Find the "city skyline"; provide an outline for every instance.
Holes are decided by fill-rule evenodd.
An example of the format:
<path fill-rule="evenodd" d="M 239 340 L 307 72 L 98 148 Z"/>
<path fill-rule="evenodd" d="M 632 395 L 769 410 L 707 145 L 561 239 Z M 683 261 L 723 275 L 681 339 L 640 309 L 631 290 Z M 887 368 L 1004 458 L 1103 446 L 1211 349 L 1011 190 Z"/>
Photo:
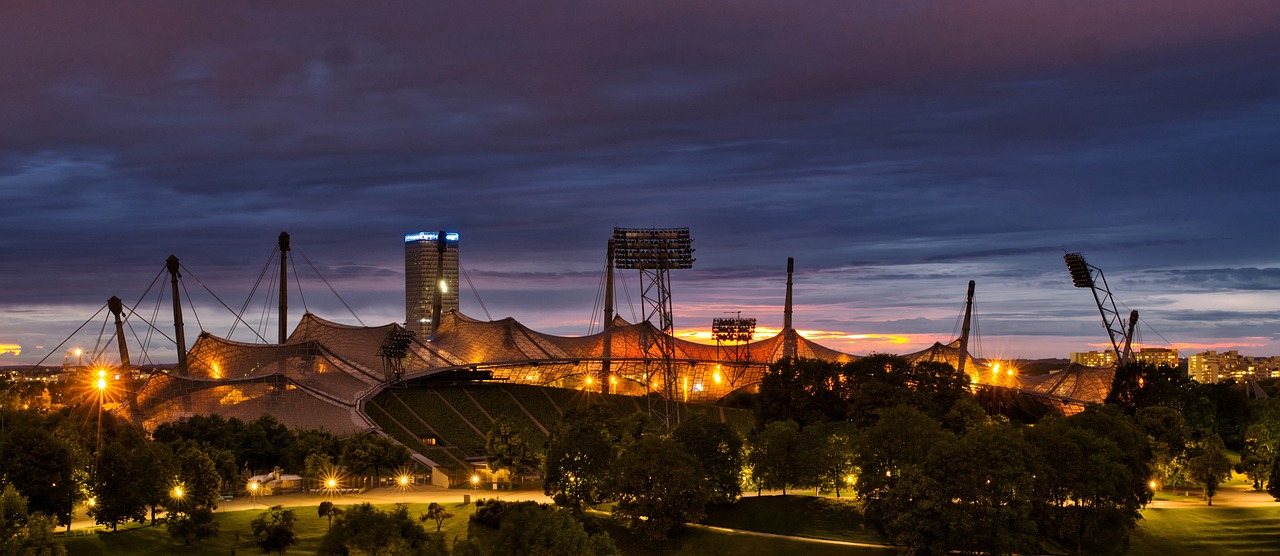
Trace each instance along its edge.
<path fill-rule="evenodd" d="M 102 6 L 89 2 L 12 4 L 0 10 L 0 72 L 13 78 L 0 93 L 0 254 L 0 365 L 60 362 L 68 346 L 54 349 L 114 294 L 134 305 L 172 254 L 232 307 L 244 302 L 280 231 L 290 232 L 304 299 L 291 296 L 291 328 L 305 308 L 325 318 L 358 325 L 326 286 L 330 284 L 369 326 L 405 319 L 404 233 L 455 229 L 467 244 L 460 262 L 485 308 L 462 279 L 461 310 L 471 317 L 512 318 L 545 333 L 580 336 L 589 333 L 609 235 L 614 227 L 690 227 L 696 261 L 692 270 L 672 272 L 677 334 L 709 333 L 711 320 L 735 312 L 759 319 L 758 338 L 781 329 L 786 258 L 796 259 L 795 327 L 816 342 L 855 355 L 911 352 L 955 338 L 968 280 L 976 280 L 977 356 L 1043 358 L 1101 349 L 1109 344 L 1091 295 L 1072 286 L 1061 254 L 1079 251 L 1104 271 L 1122 311 L 1140 310 L 1144 345 L 1183 351 L 1230 350 L 1257 356 L 1280 354 L 1280 261 L 1270 216 L 1279 199 L 1280 5 L 1267 2 L 1081 2 L 1063 6 L 963 1 L 910 7 L 857 2 L 818 2 L 790 8 L 766 2 L 658 3 L 547 8 L 518 3 L 434 7 L 395 1 L 370 10 L 341 3 Z M 232 321 L 212 301 L 196 299 L 203 324 L 187 314 L 188 346 L 201 327 L 224 336 Z M 624 290 L 617 314 L 634 321 Z M 634 304 L 638 281 L 626 273 Z M 86 325 L 86 348 L 98 335 Z"/>

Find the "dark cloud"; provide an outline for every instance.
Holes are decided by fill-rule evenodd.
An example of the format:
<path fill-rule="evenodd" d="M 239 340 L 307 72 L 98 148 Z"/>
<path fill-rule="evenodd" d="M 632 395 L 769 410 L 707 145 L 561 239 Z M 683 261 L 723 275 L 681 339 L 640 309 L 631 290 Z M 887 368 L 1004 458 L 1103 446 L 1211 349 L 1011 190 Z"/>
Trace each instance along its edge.
<path fill-rule="evenodd" d="M 797 296 L 807 319 L 847 331 L 946 336 L 968 279 L 978 280 L 987 334 L 1008 339 L 1027 355 L 1053 355 L 1094 339 L 1092 299 L 1070 288 L 1061 261 L 1062 250 L 1082 251 L 1106 270 L 1116 295 L 1152 311 L 1212 311 L 1228 294 L 1270 291 L 1279 262 L 1270 244 L 1280 109 L 1280 6 L 1262 0 L 1209 5 L 1191 0 L 1007 4 L 973 0 L 926 5 L 823 1 L 800 6 L 759 1 L 662 2 L 634 4 L 457 3 L 221 2 L 216 8 L 183 3 L 6 2 L 0 9 L 0 124 L 0 248 L 5 260 L 0 279 L 0 343 L 53 346 L 111 294 L 132 299 L 144 292 L 172 253 L 217 295 L 242 304 L 282 229 L 328 281 L 303 283 L 315 310 L 346 314 L 329 285 L 368 319 L 403 319 L 401 233 L 422 229 L 462 230 L 465 265 L 495 318 L 509 315 L 552 333 L 582 333 L 599 280 L 605 242 L 612 227 L 689 226 L 694 234 L 698 268 L 674 279 L 681 325 L 694 328 L 723 311 L 750 310 L 778 326 L 786 256 L 797 259 Z M 1168 319 L 1165 336 L 1224 338 L 1208 321 Z"/>

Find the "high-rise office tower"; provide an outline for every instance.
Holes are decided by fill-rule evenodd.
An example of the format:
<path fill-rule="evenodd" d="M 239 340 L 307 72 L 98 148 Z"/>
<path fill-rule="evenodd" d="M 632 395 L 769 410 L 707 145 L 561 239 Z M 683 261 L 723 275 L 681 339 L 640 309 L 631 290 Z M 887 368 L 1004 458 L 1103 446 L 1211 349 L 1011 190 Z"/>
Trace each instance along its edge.
<path fill-rule="evenodd" d="M 434 336 L 442 314 L 459 308 L 459 261 L 458 256 L 459 234 L 455 232 L 418 232 L 405 235 L 406 315 L 406 328 L 415 332 L 416 337 L 425 340 Z"/>

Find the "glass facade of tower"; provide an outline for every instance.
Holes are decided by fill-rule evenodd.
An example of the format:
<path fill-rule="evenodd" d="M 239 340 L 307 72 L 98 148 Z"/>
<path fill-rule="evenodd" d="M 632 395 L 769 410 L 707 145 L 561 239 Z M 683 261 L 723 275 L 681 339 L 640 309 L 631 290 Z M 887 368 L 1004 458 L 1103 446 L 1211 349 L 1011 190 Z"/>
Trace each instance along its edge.
<path fill-rule="evenodd" d="M 405 235 L 406 317 L 406 328 L 415 332 L 416 337 L 423 339 L 431 337 L 433 330 L 433 309 L 438 289 L 440 293 L 441 316 L 459 308 L 459 261 L 458 257 L 459 237 L 457 232 L 418 232 Z"/>

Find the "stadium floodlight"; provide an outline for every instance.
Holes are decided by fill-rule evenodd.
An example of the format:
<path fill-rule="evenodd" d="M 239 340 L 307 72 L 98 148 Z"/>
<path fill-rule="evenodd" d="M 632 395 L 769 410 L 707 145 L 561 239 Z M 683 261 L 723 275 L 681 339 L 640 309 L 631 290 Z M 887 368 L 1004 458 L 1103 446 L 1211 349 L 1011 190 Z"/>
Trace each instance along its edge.
<path fill-rule="evenodd" d="M 614 263 L 615 268 L 626 270 L 691 269 L 694 262 L 691 236 L 688 228 L 651 228 L 647 229 L 615 228 L 613 237 Z"/>
<path fill-rule="evenodd" d="M 1068 253 L 1063 256 L 1071 276 L 1074 286 L 1078 288 L 1090 288 L 1094 287 L 1094 280 L 1088 264 L 1081 253 Z"/>
<path fill-rule="evenodd" d="M 748 342 L 753 340 L 757 319 L 753 318 L 714 318 L 712 325 L 712 335 L 715 340 L 721 342 Z"/>

